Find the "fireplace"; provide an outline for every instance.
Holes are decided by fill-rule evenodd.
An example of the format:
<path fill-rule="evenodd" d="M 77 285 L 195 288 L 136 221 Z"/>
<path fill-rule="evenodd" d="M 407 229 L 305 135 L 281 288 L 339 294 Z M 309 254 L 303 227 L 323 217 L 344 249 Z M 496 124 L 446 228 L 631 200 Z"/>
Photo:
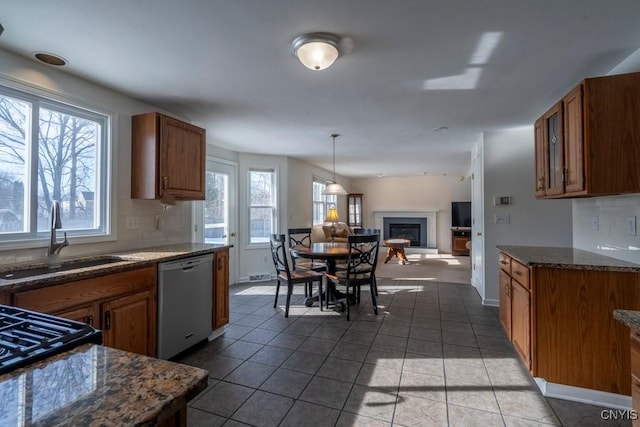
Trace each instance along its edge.
<path fill-rule="evenodd" d="M 411 248 L 415 251 L 429 253 L 437 253 L 437 209 L 429 209 L 422 211 L 373 211 L 375 228 L 382 230 L 383 239 L 390 238 L 390 224 L 402 224 L 405 226 L 409 225 L 409 228 L 415 228 L 415 225 L 419 225 L 420 229 L 419 233 L 420 239 L 420 243 L 417 247 L 412 244 Z M 415 233 L 415 230 L 404 230 L 405 233 Z M 402 237 L 411 240 L 415 239 L 411 237 Z"/>
<path fill-rule="evenodd" d="M 391 238 L 406 239 L 411 241 L 410 246 L 420 246 L 420 224 L 412 224 L 394 223 L 390 223 L 389 226 L 389 237 Z"/>
<path fill-rule="evenodd" d="M 383 239 L 394 238 L 401 238 L 410 240 L 411 242 L 410 246 L 415 247 L 427 247 L 428 243 L 427 236 L 427 218 L 405 217 L 385 217 L 383 220 Z"/>

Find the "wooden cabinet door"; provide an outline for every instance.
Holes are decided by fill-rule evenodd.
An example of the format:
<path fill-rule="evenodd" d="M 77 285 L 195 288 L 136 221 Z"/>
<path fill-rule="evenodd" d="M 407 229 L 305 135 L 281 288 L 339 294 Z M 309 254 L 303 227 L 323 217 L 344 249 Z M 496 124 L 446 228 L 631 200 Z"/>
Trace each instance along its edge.
<path fill-rule="evenodd" d="M 527 367 L 527 369 L 531 369 L 531 325 L 530 320 L 531 316 L 530 305 L 530 295 L 528 291 L 514 281 L 512 281 L 511 292 L 512 309 L 511 314 L 511 337 L 512 343 Z"/>
<path fill-rule="evenodd" d="M 511 279 L 509 275 L 501 269 L 499 272 L 499 313 L 500 321 L 504 329 L 509 340 L 512 340 L 512 331 L 511 322 L 512 314 L 511 287 Z"/>
<path fill-rule="evenodd" d="M 200 128 L 166 116 L 161 115 L 159 164 L 160 168 L 159 196 L 171 196 L 193 200 L 205 200 L 205 173 L 206 149 L 205 130 Z"/>
<path fill-rule="evenodd" d="M 89 305 L 83 307 L 67 310 L 60 312 L 54 313 L 54 315 L 79 322 L 86 323 L 93 327 L 99 328 L 99 317 L 96 316 L 96 310 L 93 305 Z"/>
<path fill-rule="evenodd" d="M 102 303 L 102 325 L 104 340 L 104 345 L 144 355 L 155 356 L 156 352 L 156 310 L 155 293 L 153 288 Z"/>
<path fill-rule="evenodd" d="M 546 185 L 545 171 L 546 167 L 546 150 L 544 134 L 544 121 L 542 117 L 535 122 L 534 127 L 535 155 L 535 197 L 544 197 L 546 193 L 545 189 Z"/>
<path fill-rule="evenodd" d="M 581 192 L 585 190 L 584 164 L 583 119 L 583 96 L 582 85 L 578 85 L 563 99 L 564 117 L 564 144 L 565 148 L 564 153 L 565 177 L 565 193 L 570 193 Z"/>
<path fill-rule="evenodd" d="M 559 195 L 564 193 L 564 151 L 563 128 L 563 103 L 559 102 L 543 115 L 543 134 L 545 149 L 545 168 L 544 173 L 546 178 L 545 185 L 545 193 L 547 196 L 554 195 Z"/>
<path fill-rule="evenodd" d="M 216 329 L 228 323 L 229 321 L 229 249 L 225 248 L 214 253 L 214 283 L 213 304 L 214 308 L 213 323 L 213 329 Z"/>

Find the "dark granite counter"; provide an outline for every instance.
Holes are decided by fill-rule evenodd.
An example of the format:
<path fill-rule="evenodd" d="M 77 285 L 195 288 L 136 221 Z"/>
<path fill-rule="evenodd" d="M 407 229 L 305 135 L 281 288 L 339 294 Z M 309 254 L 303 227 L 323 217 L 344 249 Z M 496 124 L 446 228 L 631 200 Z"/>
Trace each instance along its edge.
<path fill-rule="evenodd" d="M 66 352 L 0 376 L 0 425 L 49 425 L 90 426 L 155 425 L 178 410 L 184 409 L 187 401 L 206 388 L 209 374 L 205 370 L 176 363 L 152 358 L 98 345 L 86 344 Z"/>
<path fill-rule="evenodd" d="M 180 244 L 152 247 L 99 255 L 95 255 L 79 258 L 61 259 L 62 264 L 101 259 L 108 259 L 107 263 L 99 265 L 63 271 L 52 270 L 48 273 L 35 276 L 8 280 L 0 278 L 0 292 L 22 290 L 93 277 L 139 268 L 151 266 L 159 262 L 169 261 L 186 257 L 211 253 L 230 246 L 214 244 L 184 243 Z M 17 264 L 0 267 L 0 275 L 17 270 L 43 267 L 47 266 L 45 262 Z"/>
<path fill-rule="evenodd" d="M 640 330 L 640 311 L 630 310 L 624 310 L 618 309 L 614 311 L 614 318 L 619 321 L 633 330 Z"/>
<path fill-rule="evenodd" d="M 515 246 L 500 245 L 496 247 L 525 265 L 554 268 L 611 271 L 632 272 L 640 272 L 640 264 L 633 263 L 574 248 L 554 247 Z"/>

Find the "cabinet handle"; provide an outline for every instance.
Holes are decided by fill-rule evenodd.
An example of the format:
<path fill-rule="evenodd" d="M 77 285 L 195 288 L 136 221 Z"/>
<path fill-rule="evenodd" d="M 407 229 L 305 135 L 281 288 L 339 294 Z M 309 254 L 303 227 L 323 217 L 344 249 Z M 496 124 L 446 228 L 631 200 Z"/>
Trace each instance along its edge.
<path fill-rule="evenodd" d="M 540 190 L 544 189 L 544 177 L 540 177 L 538 180 L 538 185 L 537 189 Z"/>
<path fill-rule="evenodd" d="M 511 286 L 510 284 L 506 286 L 505 289 L 506 296 L 509 297 L 511 296 Z"/>
<path fill-rule="evenodd" d="M 87 323 L 91 326 L 93 326 L 93 315 L 89 315 L 87 319 Z"/>
<path fill-rule="evenodd" d="M 565 168 L 563 170 L 563 184 L 567 184 L 568 180 L 568 170 L 569 169 Z"/>
<path fill-rule="evenodd" d="M 106 311 L 105 314 L 105 328 L 103 329 L 107 330 L 110 329 L 111 325 L 111 315 L 110 311 Z"/>
<path fill-rule="evenodd" d="M 515 274 L 519 276 L 522 276 L 522 273 L 519 271 L 515 271 Z"/>
<path fill-rule="evenodd" d="M 167 189 L 168 185 L 168 177 L 164 176 L 163 178 L 162 176 L 162 189 L 165 190 Z"/>
<path fill-rule="evenodd" d="M 500 260 L 500 264 L 504 265 L 508 264 L 506 261 L 502 260 Z"/>

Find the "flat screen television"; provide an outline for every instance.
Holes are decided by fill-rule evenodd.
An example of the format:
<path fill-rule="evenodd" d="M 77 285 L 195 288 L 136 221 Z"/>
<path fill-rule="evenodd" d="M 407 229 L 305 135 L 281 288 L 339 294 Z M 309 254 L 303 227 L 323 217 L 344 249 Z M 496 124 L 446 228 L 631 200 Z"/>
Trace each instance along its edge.
<path fill-rule="evenodd" d="M 452 207 L 451 212 L 451 227 L 471 227 L 471 201 L 460 201 L 458 202 L 451 202 Z"/>

